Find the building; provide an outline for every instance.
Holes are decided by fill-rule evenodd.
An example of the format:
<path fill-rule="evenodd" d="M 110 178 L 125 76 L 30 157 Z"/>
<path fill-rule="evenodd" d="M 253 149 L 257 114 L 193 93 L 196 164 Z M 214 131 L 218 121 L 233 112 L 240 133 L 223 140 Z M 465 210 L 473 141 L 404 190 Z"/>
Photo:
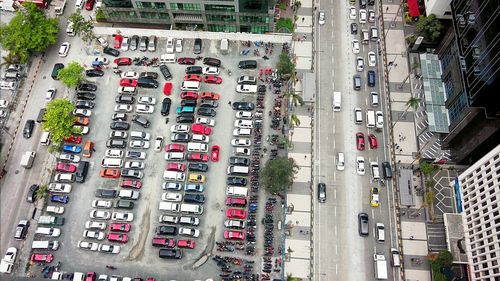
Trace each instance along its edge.
<path fill-rule="evenodd" d="M 471 164 L 496 146 L 500 141 L 500 96 L 498 92 L 500 85 L 500 36 L 500 11 L 497 0 L 451 0 L 451 6 L 453 24 L 437 51 L 441 63 L 442 73 L 442 79 L 445 91 L 445 106 L 448 111 L 449 123 L 449 133 L 443 138 L 443 146 L 452 151 L 454 162 L 462 164 Z"/>
<path fill-rule="evenodd" d="M 238 0 L 216 1 L 178 0 L 151 0 L 147 1 L 131 0 L 103 0 L 102 9 L 107 20 L 112 22 L 116 22 L 136 24 L 146 24 L 160 26 L 175 29 L 203 30 L 217 32 L 240 32 L 257 33 L 261 34 L 271 31 L 274 21 L 275 11 L 273 2 L 268 0 Z"/>
<path fill-rule="evenodd" d="M 462 208 L 462 218 L 464 230 L 465 242 L 465 251 L 467 255 L 468 264 L 471 280 L 478 281 L 485 281 L 500 280 L 500 194 L 500 144 L 472 165 L 457 178 L 456 184 L 459 188 L 459 212 Z"/>
<path fill-rule="evenodd" d="M 432 14 L 436 15 L 437 18 L 442 19 L 452 19 L 451 7 L 450 4 L 451 0 L 425 0 L 425 4 L 426 14 L 428 15 Z"/>

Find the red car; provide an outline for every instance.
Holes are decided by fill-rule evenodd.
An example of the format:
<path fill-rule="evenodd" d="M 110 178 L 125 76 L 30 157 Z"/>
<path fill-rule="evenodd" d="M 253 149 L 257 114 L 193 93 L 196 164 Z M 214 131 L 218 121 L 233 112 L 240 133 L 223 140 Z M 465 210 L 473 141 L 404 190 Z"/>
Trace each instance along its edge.
<path fill-rule="evenodd" d="M 229 218 L 241 219 L 245 219 L 246 217 L 246 211 L 241 209 L 238 209 L 230 208 L 226 210 L 226 216 Z"/>
<path fill-rule="evenodd" d="M 196 245 L 195 241 L 193 240 L 178 240 L 177 242 L 177 246 L 180 248 L 185 248 L 194 249 Z"/>
<path fill-rule="evenodd" d="M 167 146 L 166 144 L 165 151 L 168 152 L 184 152 L 185 148 L 186 147 L 182 144 L 168 144 Z"/>
<path fill-rule="evenodd" d="M 137 80 L 131 79 L 121 79 L 120 82 L 120 86 L 131 87 L 136 87 L 138 83 Z"/>
<path fill-rule="evenodd" d="M 120 57 L 122 58 L 118 58 L 114 60 L 114 63 L 118 66 L 124 66 L 131 65 L 132 63 L 132 59 L 127 57 Z"/>
<path fill-rule="evenodd" d="M 131 225 L 128 223 L 112 223 L 111 225 L 110 223 L 109 231 L 122 232 L 129 232 L 131 229 Z"/>
<path fill-rule="evenodd" d="M 220 147 L 218 145 L 214 145 L 213 147 L 212 145 L 211 152 L 211 161 L 214 162 L 218 162 L 219 160 Z"/>
<path fill-rule="evenodd" d="M 121 34 L 116 34 L 114 37 L 114 46 L 112 46 L 116 49 L 120 49 L 121 47 L 122 42 L 123 40 L 123 36 L 119 35 Z"/>
<path fill-rule="evenodd" d="M 237 231 L 230 231 L 226 230 L 225 232 L 224 230 L 224 237 L 225 239 L 234 240 L 244 240 L 245 238 L 245 234 L 243 232 Z"/>
<path fill-rule="evenodd" d="M 79 144 L 82 142 L 82 137 L 80 136 L 76 136 L 72 135 L 72 136 L 65 138 L 65 142 Z"/>
<path fill-rule="evenodd" d="M 167 171 L 173 171 L 184 172 L 186 168 L 186 166 L 185 164 L 177 163 L 169 163 L 166 168 Z"/>
<path fill-rule="evenodd" d="M 95 281 L 95 280 L 97 277 L 96 272 L 87 272 L 86 274 L 85 281 Z"/>
<path fill-rule="evenodd" d="M 200 82 L 202 81 L 202 77 L 200 75 L 192 74 L 186 74 L 184 78 L 184 81 L 195 81 Z"/>
<path fill-rule="evenodd" d="M 119 169 L 101 169 L 100 174 L 101 177 L 106 178 L 119 178 L 121 173 Z"/>
<path fill-rule="evenodd" d="M 85 9 L 89 11 L 91 11 L 93 9 L 95 2 L 95 0 L 87 0 L 85 5 Z"/>
<path fill-rule="evenodd" d="M 75 119 L 74 124 L 77 125 L 82 125 L 86 126 L 89 125 L 90 120 L 89 117 L 85 117 L 79 116 L 80 117 L 75 117 Z"/>
<path fill-rule="evenodd" d="M 378 146 L 378 142 L 376 136 L 372 134 L 369 134 L 368 137 L 370 148 L 371 149 L 376 149 Z"/>
<path fill-rule="evenodd" d="M 204 82 L 210 84 L 221 84 L 222 82 L 222 78 L 218 76 L 208 75 L 207 74 L 204 78 Z"/>
<path fill-rule="evenodd" d="M 356 138 L 357 150 L 361 151 L 365 150 L 365 145 L 364 134 L 360 132 L 359 131 L 356 135 Z"/>
<path fill-rule="evenodd" d="M 165 82 L 163 90 L 164 95 L 170 96 L 169 95 L 171 94 L 172 88 L 172 83 L 168 82 Z"/>
<path fill-rule="evenodd" d="M 181 92 L 181 99 L 192 100 L 197 100 L 198 98 L 198 93 L 194 92 Z"/>
<path fill-rule="evenodd" d="M 53 259 L 53 255 L 51 254 L 45 254 L 37 253 L 33 253 L 31 256 L 31 261 L 33 262 L 46 263 L 50 263 Z"/>
<path fill-rule="evenodd" d="M 198 124 L 193 124 L 191 127 L 191 129 L 194 134 L 198 134 L 209 135 L 211 134 L 211 128 L 207 127 L 197 123 Z"/>
<path fill-rule="evenodd" d="M 206 100 L 219 100 L 220 96 L 219 94 L 212 92 L 202 92 L 201 97 L 201 99 Z"/>
<path fill-rule="evenodd" d="M 194 65 L 196 62 L 197 61 L 193 58 L 183 57 L 177 59 L 177 63 L 183 65 Z"/>
<path fill-rule="evenodd" d="M 56 166 L 56 171 L 61 172 L 65 172 L 72 173 L 76 171 L 76 166 L 72 164 L 70 164 L 59 162 Z"/>
<path fill-rule="evenodd" d="M 166 247 L 171 248 L 175 247 L 176 243 L 174 239 L 168 238 L 154 237 L 152 240 L 152 246 L 161 247 Z"/>
<path fill-rule="evenodd" d="M 246 199 L 244 198 L 226 197 L 226 201 L 225 202 L 227 206 L 245 207 L 247 203 Z"/>
<path fill-rule="evenodd" d="M 107 239 L 110 241 L 124 243 L 128 242 L 128 236 L 127 234 L 117 233 L 110 233 L 107 235 Z"/>
<path fill-rule="evenodd" d="M 137 180 L 123 180 L 120 182 L 120 186 L 124 188 L 131 188 L 140 189 L 142 185 L 141 181 Z"/>
<path fill-rule="evenodd" d="M 192 153 L 187 155 L 187 159 L 188 161 L 197 162 L 208 162 L 209 159 L 208 154 L 202 153 Z"/>

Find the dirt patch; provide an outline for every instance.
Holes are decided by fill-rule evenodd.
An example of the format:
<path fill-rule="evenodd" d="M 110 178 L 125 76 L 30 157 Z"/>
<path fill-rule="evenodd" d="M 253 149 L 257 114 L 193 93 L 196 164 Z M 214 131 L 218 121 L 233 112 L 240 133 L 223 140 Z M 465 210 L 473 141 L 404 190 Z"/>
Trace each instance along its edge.
<path fill-rule="evenodd" d="M 126 258 L 126 260 L 132 261 L 136 261 L 141 260 L 144 254 L 144 248 L 146 241 L 148 232 L 150 228 L 150 221 L 151 211 L 149 207 L 148 206 L 142 217 L 142 220 L 140 224 L 139 224 L 141 227 L 140 231 L 140 235 L 137 243 L 133 245 L 132 249 L 130 250 L 129 254 Z"/>
<path fill-rule="evenodd" d="M 195 262 L 189 265 L 183 266 L 184 270 L 191 269 L 196 269 L 202 266 L 208 259 L 211 255 L 215 245 L 215 234 L 216 228 L 211 226 L 210 230 L 210 234 L 208 238 L 207 244 L 203 252 L 196 258 Z"/>

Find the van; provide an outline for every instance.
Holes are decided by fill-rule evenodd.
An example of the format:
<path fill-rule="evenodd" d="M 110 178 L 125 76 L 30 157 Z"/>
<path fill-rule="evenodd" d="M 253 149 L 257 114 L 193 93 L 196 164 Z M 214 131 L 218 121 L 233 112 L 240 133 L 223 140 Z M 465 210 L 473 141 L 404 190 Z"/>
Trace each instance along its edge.
<path fill-rule="evenodd" d="M 195 204 L 181 204 L 181 212 L 189 214 L 196 214 L 200 215 L 202 214 L 204 210 L 203 206 Z"/>
<path fill-rule="evenodd" d="M 71 37 L 75 36 L 76 35 L 74 31 L 74 26 L 73 22 L 69 21 L 68 20 L 68 25 L 66 31 L 67 35 Z"/>
<path fill-rule="evenodd" d="M 121 189 L 118 194 L 118 197 L 122 199 L 127 199 L 136 200 L 138 199 L 140 194 L 139 193 L 138 191 L 126 189 Z"/>
<path fill-rule="evenodd" d="M 74 272 L 73 275 L 72 281 L 84 281 L 85 277 L 85 274 L 81 272 Z"/>
<path fill-rule="evenodd" d="M 115 149 L 107 149 L 105 152 L 105 157 L 114 158 L 122 158 L 124 153 L 123 154 L 123 150 Z"/>
<path fill-rule="evenodd" d="M 368 128 L 372 128 L 375 127 L 375 112 L 372 110 L 367 110 L 366 113 L 366 125 Z"/>
<path fill-rule="evenodd" d="M 177 161 L 184 160 L 185 156 L 183 152 L 167 152 L 169 153 L 165 153 L 165 160 L 170 161 Z"/>
<path fill-rule="evenodd" d="M 392 177 L 392 171 L 391 166 L 389 162 L 385 161 L 386 162 L 382 162 L 382 168 L 385 180 L 386 179 L 391 179 Z"/>
<path fill-rule="evenodd" d="M 362 30 L 361 34 L 361 38 L 362 44 L 368 45 L 369 43 L 369 35 L 368 30 Z"/>
<path fill-rule="evenodd" d="M 38 227 L 35 232 L 35 234 L 37 234 L 48 237 L 59 237 L 61 232 L 59 228 L 40 227 Z"/>
<path fill-rule="evenodd" d="M 102 159 L 101 166 L 104 168 L 122 168 L 123 164 L 123 160 L 119 158 L 108 158 L 106 157 Z"/>
<path fill-rule="evenodd" d="M 356 108 L 354 109 L 355 119 L 355 123 L 357 124 L 361 124 L 363 120 L 362 117 L 362 112 L 361 108 Z"/>
<path fill-rule="evenodd" d="M 377 181 L 380 180 L 379 166 L 377 162 L 370 162 L 372 178 L 373 181 Z"/>
<path fill-rule="evenodd" d="M 400 253 L 397 249 L 393 248 L 390 249 L 391 253 L 391 262 L 393 267 L 400 267 Z"/>
<path fill-rule="evenodd" d="M 59 242 L 57 241 L 33 241 L 32 244 L 32 249 L 42 249 L 53 250 L 53 251 L 57 250 L 59 246 Z"/>
<path fill-rule="evenodd" d="M 252 132 L 252 130 L 251 129 L 241 128 L 237 128 L 233 130 L 233 136 L 248 137 L 250 137 Z"/>
<path fill-rule="evenodd" d="M 44 119 L 45 109 L 46 108 L 41 108 L 43 109 L 40 109 L 39 113 L 38 113 L 36 121 L 37 123 L 41 123 L 45 121 Z"/>
<path fill-rule="evenodd" d="M 345 169 L 345 162 L 344 153 L 341 152 L 337 153 L 336 162 L 336 164 L 337 170 L 342 171 Z"/>
<path fill-rule="evenodd" d="M 194 81 L 183 81 L 181 84 L 180 89 L 183 91 L 200 91 L 200 82 Z"/>
<path fill-rule="evenodd" d="M 179 218 L 179 224 L 184 225 L 190 225 L 195 226 L 199 225 L 200 221 L 199 218 L 195 217 L 184 216 Z M 182 209 L 182 204 L 181 206 L 181 211 Z"/>
<path fill-rule="evenodd" d="M 235 150 L 235 154 L 237 155 L 246 156 L 250 155 L 250 149 L 248 148 L 240 147 L 236 147 Z"/>
<path fill-rule="evenodd" d="M 166 211 L 179 212 L 180 210 L 180 205 L 179 203 L 167 202 L 159 202 L 159 210 Z"/>
<path fill-rule="evenodd" d="M 179 217 L 175 216 L 165 215 L 160 215 L 159 217 L 159 221 L 160 223 L 164 223 L 177 224 L 179 220 Z"/>
<path fill-rule="evenodd" d="M 189 142 L 187 146 L 188 153 L 189 152 L 207 152 L 208 150 L 208 145 L 203 143 Z"/>
<path fill-rule="evenodd" d="M 54 177 L 54 181 L 60 183 L 71 183 L 75 182 L 76 179 L 74 174 L 66 173 L 59 173 L 61 174 L 56 174 Z"/>
<path fill-rule="evenodd" d="M 255 60 L 242 60 L 244 61 L 240 61 L 238 65 L 238 68 L 243 69 L 256 69 L 257 67 L 257 61 Z"/>
<path fill-rule="evenodd" d="M 373 41 L 377 41 L 379 38 L 378 34 L 378 30 L 377 28 L 372 26 L 370 29 L 370 40 Z"/>
<path fill-rule="evenodd" d="M 341 110 L 341 92 L 334 92 L 333 101 L 333 111 L 336 112 L 342 111 Z"/>
<path fill-rule="evenodd" d="M 226 188 L 226 194 L 227 196 L 246 197 L 248 196 L 248 188 L 244 187 L 241 187 L 229 186 L 227 187 Z"/>
<path fill-rule="evenodd" d="M 130 134 L 131 139 L 138 140 L 150 140 L 150 134 L 145 132 L 137 131 L 131 131 Z"/>
<path fill-rule="evenodd" d="M 185 173 L 173 171 L 164 171 L 163 175 L 163 179 L 169 181 L 176 181 L 183 182 L 185 179 Z"/>
<path fill-rule="evenodd" d="M 91 141 L 86 141 L 86 142 L 83 149 L 83 157 L 90 158 L 92 155 L 92 153 L 94 150 L 93 142 Z"/>
<path fill-rule="evenodd" d="M 378 107 L 379 105 L 379 96 L 377 92 L 372 92 L 370 93 L 371 99 L 371 103 L 372 107 Z"/>
<path fill-rule="evenodd" d="M 376 238 L 378 243 L 384 243 L 385 241 L 385 227 L 383 223 L 376 223 Z"/>
<path fill-rule="evenodd" d="M 249 167 L 243 166 L 229 166 L 227 169 L 227 174 L 230 175 L 240 175 L 245 176 L 249 174 Z"/>
<path fill-rule="evenodd" d="M 220 43 L 220 49 L 222 54 L 227 54 L 229 50 L 229 40 L 227 39 L 222 39 Z"/>
<path fill-rule="evenodd" d="M 77 9 L 81 9 L 83 8 L 85 4 L 85 0 L 77 0 L 75 4 L 75 5 Z"/>
<path fill-rule="evenodd" d="M 176 63 L 176 55 L 174 54 L 163 54 L 165 55 L 161 55 L 160 60 L 160 64 Z"/>
<path fill-rule="evenodd" d="M 135 94 L 136 92 L 136 87 L 123 87 L 123 86 L 118 88 L 118 93 L 121 94 Z"/>

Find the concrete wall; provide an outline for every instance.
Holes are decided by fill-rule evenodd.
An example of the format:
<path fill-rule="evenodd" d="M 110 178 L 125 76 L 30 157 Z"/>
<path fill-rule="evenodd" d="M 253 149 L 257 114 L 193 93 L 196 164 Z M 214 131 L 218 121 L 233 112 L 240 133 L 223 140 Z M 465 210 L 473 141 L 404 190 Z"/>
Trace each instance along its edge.
<path fill-rule="evenodd" d="M 426 10 L 426 15 L 435 14 L 437 18 L 444 19 L 452 19 L 451 10 L 451 5 L 450 7 L 451 0 L 426 0 L 425 4 Z M 449 15 L 445 15 L 447 11 L 451 13 Z"/>

